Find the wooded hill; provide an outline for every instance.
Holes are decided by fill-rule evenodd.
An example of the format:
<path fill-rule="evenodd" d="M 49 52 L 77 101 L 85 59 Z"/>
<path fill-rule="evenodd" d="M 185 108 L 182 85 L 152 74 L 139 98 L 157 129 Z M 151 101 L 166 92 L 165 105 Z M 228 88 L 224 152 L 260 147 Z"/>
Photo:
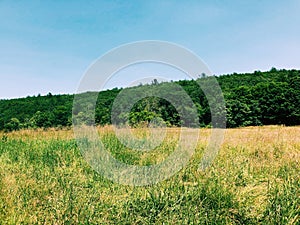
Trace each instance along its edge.
<path fill-rule="evenodd" d="M 300 70 L 278 70 L 273 67 L 270 71 L 264 72 L 256 71 L 253 73 L 224 75 L 216 77 L 222 90 L 226 103 L 227 127 L 231 127 L 284 124 L 288 126 L 295 125 L 300 125 Z M 5 100 L 0 100 L 0 130 L 10 131 L 23 128 L 52 127 L 72 126 L 72 112 L 74 95 L 53 95 L 50 93 L 45 96 L 36 96 L 17 99 Z M 123 99 L 119 108 L 119 113 L 114 112 L 113 118 L 116 123 L 121 124 L 128 122 L 133 126 L 138 126 L 146 124 L 155 118 L 160 118 L 168 126 L 179 126 L 184 125 L 175 107 L 166 100 L 158 97 L 147 97 L 134 104 L 130 112 L 126 113 L 122 113 L 122 107 L 129 103 Z M 155 80 L 152 84 L 142 85 L 137 87 L 122 89 L 115 88 L 111 90 L 103 91 L 99 93 L 95 111 L 95 121 L 96 125 L 105 125 L 111 123 L 111 110 L 115 99 L 121 90 L 138 94 L 152 91 L 160 88 L 172 96 L 178 97 L 178 102 L 184 102 L 183 95 L 178 93 L 172 89 L 168 89 L 171 83 L 159 83 Z M 193 102 L 197 112 L 197 121 L 191 121 L 188 125 L 210 126 L 211 120 L 210 109 L 206 98 L 203 92 L 199 89 L 198 80 L 184 80 L 174 82 L 182 87 L 185 92 L 189 95 Z M 87 123 L 93 124 L 93 118 L 85 112 L 78 110 L 83 106 L 74 108 L 74 118 L 81 118 L 86 117 Z M 192 109 L 187 105 L 182 104 L 184 108 L 184 112 L 188 113 Z M 208 77 L 202 76 L 198 79 L 211 79 Z M 85 104 L 85 108 L 94 108 Z M 84 105 L 84 96 L 82 99 Z M 89 95 L 87 93 L 81 95 Z M 126 100 L 130 101 L 130 97 Z"/>

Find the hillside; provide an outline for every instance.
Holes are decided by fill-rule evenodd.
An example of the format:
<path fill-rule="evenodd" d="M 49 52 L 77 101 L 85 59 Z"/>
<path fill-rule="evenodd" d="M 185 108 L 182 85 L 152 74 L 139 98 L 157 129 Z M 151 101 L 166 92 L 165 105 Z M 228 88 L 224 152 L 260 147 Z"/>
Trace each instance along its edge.
<path fill-rule="evenodd" d="M 227 123 L 227 127 L 234 127 L 260 125 L 283 124 L 288 126 L 300 124 L 300 71 L 296 70 L 278 70 L 273 67 L 270 71 L 264 72 L 256 71 L 253 73 L 223 75 L 216 78 L 220 85 L 223 92 L 226 103 Z M 50 93 L 45 96 L 36 96 L 17 99 L 5 100 L 0 100 L 0 130 L 12 131 L 22 128 L 52 127 L 69 126 L 72 124 L 72 111 L 74 95 L 53 95 Z M 144 122 L 148 122 L 155 117 L 161 117 L 168 126 L 178 126 L 183 125 L 178 113 L 170 103 L 163 99 L 153 97 L 149 97 L 138 102 L 134 106 L 131 112 L 125 115 L 119 115 L 117 119 L 118 123 L 123 123 L 128 119 L 131 125 L 136 126 Z M 175 83 L 180 85 L 192 99 L 197 109 L 197 113 L 199 121 L 195 121 L 202 126 L 210 126 L 210 110 L 204 94 L 200 91 L 197 82 L 193 80 L 182 80 Z M 95 121 L 97 125 L 111 124 L 111 109 L 115 98 L 122 89 L 115 89 L 104 91 L 99 93 L 96 109 Z M 137 87 L 123 89 L 126 90 L 133 90 L 137 92 L 142 92 L 150 90 L 154 90 L 157 86 L 163 86 L 168 87 L 168 83 L 163 83 L 159 84 L 154 82 L 152 85 L 144 85 Z M 75 116 L 84 116 L 82 113 L 74 111 Z M 205 76 L 198 79 L 210 79 Z M 126 105 L 127 101 L 122 103 Z"/>

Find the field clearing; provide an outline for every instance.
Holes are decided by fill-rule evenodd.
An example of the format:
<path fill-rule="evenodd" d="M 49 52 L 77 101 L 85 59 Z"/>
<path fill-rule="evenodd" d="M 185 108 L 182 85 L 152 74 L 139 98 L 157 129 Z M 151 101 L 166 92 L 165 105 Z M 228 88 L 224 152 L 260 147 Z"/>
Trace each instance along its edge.
<path fill-rule="evenodd" d="M 224 141 L 217 157 L 211 166 L 205 171 L 197 170 L 203 152 L 208 142 L 210 134 L 210 129 L 202 129 L 195 153 L 186 167 L 169 179 L 152 186 L 142 187 L 126 186 L 111 182 L 94 171 L 83 158 L 77 146 L 72 130 L 24 130 L 8 133 L 0 133 L 0 224 L 30 224 L 34 223 L 41 224 L 154 224 L 300 224 L 300 127 L 266 126 L 262 127 L 251 127 L 226 130 Z M 116 158 L 129 164 L 144 165 L 154 164 L 162 161 L 172 152 L 179 132 L 179 128 L 168 128 L 167 137 L 163 144 L 149 152 L 136 152 L 126 148 L 119 143 L 113 132 L 111 127 L 98 128 L 101 137 L 105 145 Z M 143 136 L 146 131 L 135 129 L 133 133 Z"/>

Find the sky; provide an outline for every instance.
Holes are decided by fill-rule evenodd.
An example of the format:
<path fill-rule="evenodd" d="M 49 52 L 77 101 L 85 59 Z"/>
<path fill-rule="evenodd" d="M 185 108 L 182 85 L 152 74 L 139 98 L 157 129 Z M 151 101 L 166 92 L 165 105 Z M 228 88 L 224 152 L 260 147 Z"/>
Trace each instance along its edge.
<path fill-rule="evenodd" d="M 130 1 L 38 1 L 29 0 L 25 1 L 12 1 L 0 0 L 0 99 L 23 97 L 41 94 L 75 93 L 82 77 L 93 62 L 104 54 L 117 46 L 132 42 L 144 40 L 159 40 L 171 42 L 188 48 L 201 58 L 215 75 L 229 74 L 235 72 L 252 72 L 256 70 L 266 71 L 273 67 L 289 69 L 300 69 L 300 1 L 296 0 L 212 0 L 178 1 L 174 0 Z M 161 67 L 148 66 L 127 70 L 132 73 L 138 73 L 142 77 L 150 73 L 158 76 L 168 74 L 168 78 L 176 80 L 183 77 L 178 73 L 172 78 L 169 72 Z M 131 75 L 127 73 L 106 87 L 127 85 Z"/>

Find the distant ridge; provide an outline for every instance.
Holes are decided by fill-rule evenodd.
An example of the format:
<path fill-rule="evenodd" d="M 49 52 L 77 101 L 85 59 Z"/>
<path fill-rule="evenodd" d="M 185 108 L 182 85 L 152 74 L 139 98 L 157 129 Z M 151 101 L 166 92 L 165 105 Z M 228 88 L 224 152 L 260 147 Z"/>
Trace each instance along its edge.
<path fill-rule="evenodd" d="M 226 103 L 227 121 L 227 127 L 232 127 L 282 124 L 287 126 L 294 125 L 300 125 L 300 70 L 287 70 L 283 69 L 279 70 L 273 68 L 267 72 L 256 71 L 252 73 L 234 74 L 218 76 L 216 78 L 222 89 Z M 0 100 L 0 130 L 10 131 L 24 128 L 51 127 L 71 126 L 72 122 L 72 111 L 74 95 L 70 94 L 56 95 L 49 94 L 45 96 L 35 96 L 16 99 Z M 163 99 L 149 98 L 137 103 L 129 115 L 123 115 L 120 119 L 120 123 L 128 120 L 131 125 L 135 126 L 145 121 L 149 120 L 149 116 L 162 118 L 168 126 L 181 126 L 181 121 L 174 107 Z M 201 126 L 210 126 L 210 110 L 206 99 L 194 80 L 175 81 L 186 91 L 194 102 L 198 110 L 199 122 Z M 96 125 L 101 125 L 110 124 L 110 112 L 115 98 L 122 89 L 116 88 L 100 92 L 98 98 L 95 116 Z M 145 90 L 153 85 L 167 85 L 163 84 L 154 83 L 151 85 L 143 85 L 140 87 L 132 87 L 135 89 Z M 204 75 L 198 79 L 208 79 Z M 75 112 L 76 115 L 84 116 L 79 112 Z M 148 110 L 144 109 L 147 104 Z"/>

